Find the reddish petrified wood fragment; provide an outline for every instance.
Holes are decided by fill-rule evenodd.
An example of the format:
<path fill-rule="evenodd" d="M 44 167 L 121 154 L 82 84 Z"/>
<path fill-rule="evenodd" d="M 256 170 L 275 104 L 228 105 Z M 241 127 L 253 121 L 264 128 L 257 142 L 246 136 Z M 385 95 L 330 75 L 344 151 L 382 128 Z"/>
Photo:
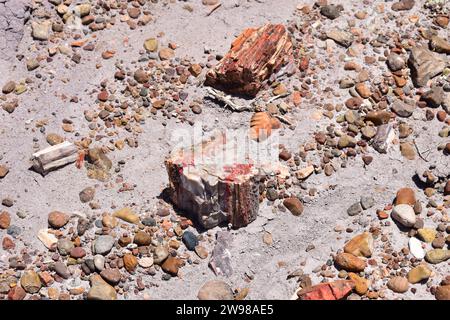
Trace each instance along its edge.
<path fill-rule="evenodd" d="M 263 81 L 270 77 L 273 72 L 277 72 L 280 68 L 292 59 L 292 43 L 288 34 L 284 26 L 280 24 L 268 24 L 259 28 L 249 28 L 243 31 L 233 42 L 229 51 L 219 63 L 207 73 L 205 84 L 227 92 L 252 96 L 255 96 L 261 87 Z"/>
<path fill-rule="evenodd" d="M 349 295 L 352 291 L 355 285 L 353 281 L 349 280 L 338 280 L 333 282 L 327 283 L 323 283 L 310 287 L 300 290 L 297 294 L 300 300 L 339 300 L 344 298 Z"/>
<path fill-rule="evenodd" d="M 259 182 L 257 178 L 259 170 L 250 162 L 237 160 L 233 162 L 233 157 L 236 152 L 236 145 L 226 142 L 225 136 L 219 135 L 212 139 L 208 140 L 190 148 L 182 148 L 173 152 L 165 161 L 172 193 L 171 195 L 173 203 L 180 209 L 192 214 L 205 228 L 211 228 L 223 222 L 231 223 L 234 228 L 245 226 L 256 219 L 259 206 Z"/>

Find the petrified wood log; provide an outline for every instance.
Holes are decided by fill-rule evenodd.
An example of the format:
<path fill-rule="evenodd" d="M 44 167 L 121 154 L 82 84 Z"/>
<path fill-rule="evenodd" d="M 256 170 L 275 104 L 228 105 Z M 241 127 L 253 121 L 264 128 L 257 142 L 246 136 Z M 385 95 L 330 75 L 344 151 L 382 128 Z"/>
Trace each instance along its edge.
<path fill-rule="evenodd" d="M 205 84 L 227 92 L 252 96 L 255 96 L 261 87 L 263 81 L 267 79 L 272 73 L 277 71 L 292 58 L 292 43 L 288 34 L 284 26 L 280 24 L 274 25 L 271 23 L 259 28 L 249 28 L 243 31 L 233 42 L 229 51 L 224 57 L 213 69 L 209 70 L 206 76 Z"/>
<path fill-rule="evenodd" d="M 236 151 L 236 145 L 232 143 L 226 143 L 225 135 L 220 134 L 195 146 L 174 150 L 165 162 L 168 173 L 171 190 L 172 201 L 178 208 L 191 214 L 204 228 L 211 228 L 223 222 L 229 223 L 235 228 L 245 226 L 256 219 L 259 206 L 259 182 L 258 175 L 259 171 L 251 162 L 243 161 L 231 162 Z"/>
<path fill-rule="evenodd" d="M 49 172 L 63 166 L 76 161 L 78 156 L 78 149 L 74 144 L 67 141 L 49 147 L 39 151 L 33 154 L 31 159 L 32 163 L 32 168 L 37 172 L 43 175 L 45 175 Z"/>

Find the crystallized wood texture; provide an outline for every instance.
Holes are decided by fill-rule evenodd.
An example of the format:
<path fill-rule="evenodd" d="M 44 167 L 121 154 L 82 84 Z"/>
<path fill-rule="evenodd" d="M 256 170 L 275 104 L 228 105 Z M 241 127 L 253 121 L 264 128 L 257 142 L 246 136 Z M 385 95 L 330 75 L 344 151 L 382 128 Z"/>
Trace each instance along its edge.
<path fill-rule="evenodd" d="M 292 56 L 292 44 L 289 36 L 284 26 L 280 24 L 268 24 L 260 28 L 249 28 L 243 31 L 233 42 L 229 51 L 217 65 L 207 73 L 205 84 L 227 92 L 251 96 L 255 96 L 262 86 L 262 82 L 268 78 L 272 73 L 278 71 Z"/>

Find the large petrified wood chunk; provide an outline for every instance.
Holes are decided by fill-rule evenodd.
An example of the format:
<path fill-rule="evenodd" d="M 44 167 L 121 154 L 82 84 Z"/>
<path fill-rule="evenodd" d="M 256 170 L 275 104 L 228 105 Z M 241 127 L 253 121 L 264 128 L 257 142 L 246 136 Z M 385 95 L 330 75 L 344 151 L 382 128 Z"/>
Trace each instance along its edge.
<path fill-rule="evenodd" d="M 259 171 L 251 161 L 234 161 L 237 150 L 236 143 L 228 142 L 224 134 L 220 134 L 193 146 L 174 150 L 165 162 L 169 177 L 170 186 L 172 191 L 171 197 L 174 204 L 180 209 L 186 211 L 194 216 L 203 227 L 210 228 L 224 222 L 230 223 L 235 228 L 244 226 L 256 219 L 259 206 L 259 181 L 258 177 Z"/>
<path fill-rule="evenodd" d="M 206 77 L 205 84 L 227 92 L 252 96 L 255 96 L 261 87 L 263 81 L 267 79 L 272 73 L 277 71 L 292 58 L 292 43 L 288 34 L 284 26 L 280 24 L 268 24 L 259 28 L 249 28 L 243 31 L 233 42 L 229 51 L 217 65 L 207 73 Z"/>

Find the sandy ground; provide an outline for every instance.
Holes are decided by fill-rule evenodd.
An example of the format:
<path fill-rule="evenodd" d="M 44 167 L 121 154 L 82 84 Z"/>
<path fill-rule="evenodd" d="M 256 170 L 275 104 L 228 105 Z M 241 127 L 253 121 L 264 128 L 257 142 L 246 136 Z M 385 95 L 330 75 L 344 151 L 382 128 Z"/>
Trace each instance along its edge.
<path fill-rule="evenodd" d="M 89 206 L 79 201 L 78 192 L 88 186 L 96 186 L 96 199 L 102 207 L 95 214 L 128 205 L 143 213 L 155 207 L 161 192 L 167 185 L 168 180 L 163 161 L 173 144 L 170 140 L 173 129 L 190 126 L 169 119 L 164 127 L 160 118 L 146 120 L 143 133 L 138 137 L 139 146 L 109 153 L 115 167 L 119 159 L 126 162 L 120 173 L 126 182 L 136 184 L 135 191 L 118 193 L 118 186 L 89 179 L 84 171 L 70 165 L 43 177 L 30 170 L 29 159 L 35 144 L 41 148 L 47 146 L 44 135 L 32 125 L 33 121 L 47 119 L 46 133 L 53 132 L 66 136 L 70 140 L 74 135 L 62 132 L 60 125 L 63 118 L 71 119 L 78 132 L 86 133 L 88 129 L 82 113 L 93 105 L 96 95 L 91 93 L 103 79 L 112 79 L 115 71 L 114 64 L 117 59 L 125 60 L 128 65 L 137 60 L 144 40 L 162 31 L 165 35 L 161 39 L 161 43 L 176 42 L 176 56 L 192 56 L 195 61 L 205 61 L 204 46 L 210 47 L 213 53 L 225 53 L 234 37 L 244 28 L 270 22 L 281 23 L 300 18 L 292 16 L 299 1 L 288 0 L 270 1 L 225 1 L 221 8 L 206 18 L 207 8 L 198 1 L 189 2 L 195 10 L 191 13 L 182 8 L 184 2 L 155 5 L 155 21 L 136 30 L 130 30 L 125 24 L 117 23 L 113 28 L 97 33 L 96 48 L 94 52 L 83 52 L 82 63 L 66 68 L 67 58 L 58 54 L 52 63 L 38 70 L 45 77 L 53 76 L 51 81 L 42 81 L 26 71 L 25 64 L 14 59 L 1 63 L 1 69 L 0 88 L 9 78 L 20 79 L 31 77 L 34 83 L 25 94 L 19 97 L 20 105 L 13 114 L 0 111 L 0 160 L 11 168 L 10 173 L 0 181 L 0 198 L 12 197 L 15 205 L 7 210 L 13 215 L 13 224 L 21 227 L 17 252 L 22 246 L 39 250 L 46 250 L 36 237 L 37 231 L 47 226 L 47 213 L 52 210 L 93 214 Z M 305 191 L 297 190 L 305 202 L 305 212 L 298 218 L 263 201 L 257 220 L 247 227 L 232 231 L 234 239 L 231 251 L 234 274 L 229 278 L 222 278 L 234 288 L 250 288 L 247 299 L 289 299 L 298 287 L 295 279 L 286 280 L 287 275 L 301 266 L 316 284 L 322 279 L 311 271 L 324 264 L 345 242 L 377 221 L 376 210 L 391 202 L 398 188 L 406 186 L 417 188 L 412 178 L 417 168 L 426 164 L 420 157 L 411 162 L 401 156 L 398 145 L 394 145 L 387 155 L 378 154 L 372 149 L 374 160 L 370 166 L 365 167 L 360 159 L 352 160 L 330 177 L 315 174 L 306 181 L 307 188 L 315 187 L 319 191 L 315 197 L 305 196 Z M 344 100 L 349 97 L 348 90 L 338 88 L 337 82 L 342 76 L 342 64 L 336 63 L 323 70 L 316 76 L 327 86 L 334 88 L 334 92 L 303 103 L 299 109 L 290 114 L 296 124 L 295 130 L 283 129 L 281 141 L 290 151 L 297 151 L 299 145 L 312 140 L 311 133 L 324 128 L 331 120 L 324 117 L 317 121 L 312 119 L 313 113 L 328 101 Z M 163 281 L 159 272 L 155 277 L 144 276 L 144 282 L 154 285 L 149 289 L 145 289 L 144 294 L 152 299 L 195 299 L 199 289 L 205 281 L 216 278 L 208 267 L 208 260 L 181 268 L 181 277 Z M 205 102 L 202 114 L 196 117 L 196 121 L 203 121 L 210 128 L 223 127 L 234 128 L 246 125 L 251 117 L 250 112 L 234 113 L 210 102 Z M 427 130 L 422 130 L 424 113 L 418 109 L 417 114 L 407 120 L 416 130 L 418 146 L 437 146 L 442 140 L 437 134 L 442 125 L 435 120 L 426 123 Z M 374 13 L 372 3 L 333 1 L 344 5 L 347 14 L 364 8 L 369 14 L 369 19 L 355 22 L 361 27 L 396 29 L 393 21 L 384 26 Z M 396 250 L 407 246 L 408 237 L 394 223 L 382 229 Z M 375 206 L 356 217 L 347 216 L 346 209 L 364 195 L 375 197 Z M 416 284 L 417 293 L 396 294 L 387 291 L 386 298 L 419 299 L 433 299 L 425 285 Z M 31 54 L 33 43 L 30 33 L 30 25 L 26 23 L 24 35 L 19 44 L 18 51 L 26 56 Z M 431 163 L 448 164 L 448 159 L 434 147 L 429 156 Z M 438 275 L 429 281 L 435 285 L 449 272 L 448 262 L 436 267 Z M 196 99 L 205 96 L 204 88 L 192 86 L 188 94 Z M 99 54 L 107 48 L 118 51 L 113 59 L 103 60 Z M 273 235 L 273 246 L 263 244 L 262 237 L 265 230 Z M 333 230 L 336 226 L 352 227 L 353 233 L 338 233 Z M 330 59 L 337 59 L 346 49 L 336 46 Z M 0 249 L 0 267 L 7 264 L 8 253 Z M 67 97 L 78 96 L 79 102 L 74 104 L 62 99 L 63 94 Z M 345 17 L 329 23 L 338 26 L 345 24 Z M 27 213 L 25 219 L 19 219 L 15 214 L 20 211 Z M 316 40 L 314 50 L 325 45 L 323 41 Z M 419 199 L 426 203 L 426 196 L 417 191 Z M 125 298 L 143 298 L 130 292 Z M 304 250 L 312 243 L 315 248 L 309 251 Z M 128 47 L 123 45 L 124 38 L 128 38 Z M 375 257 L 380 247 L 376 241 Z M 374 75 L 381 71 L 373 68 Z M 415 7 L 408 15 L 417 12 Z M 254 280 L 248 281 L 249 274 Z"/>

